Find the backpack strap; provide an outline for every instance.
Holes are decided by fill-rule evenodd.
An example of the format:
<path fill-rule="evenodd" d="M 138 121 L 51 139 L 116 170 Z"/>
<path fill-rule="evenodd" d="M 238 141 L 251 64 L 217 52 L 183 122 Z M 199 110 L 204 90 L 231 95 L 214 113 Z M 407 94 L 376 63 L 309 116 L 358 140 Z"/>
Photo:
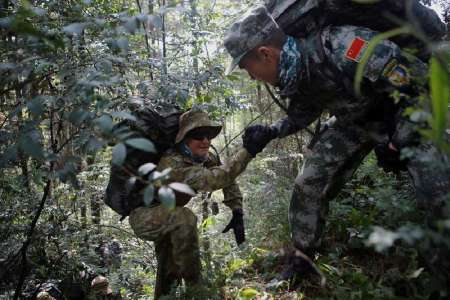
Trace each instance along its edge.
<path fill-rule="evenodd" d="M 288 108 L 283 104 L 281 102 L 273 93 L 267 83 L 264 83 L 264 85 L 268 93 L 275 103 L 286 113 L 288 112 Z"/>

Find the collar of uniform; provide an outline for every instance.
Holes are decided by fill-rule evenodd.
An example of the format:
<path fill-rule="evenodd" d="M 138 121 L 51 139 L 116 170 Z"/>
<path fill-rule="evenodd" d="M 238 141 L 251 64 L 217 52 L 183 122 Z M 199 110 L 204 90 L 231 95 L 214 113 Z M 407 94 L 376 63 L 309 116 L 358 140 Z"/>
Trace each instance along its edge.
<path fill-rule="evenodd" d="M 297 92 L 298 86 L 298 82 L 301 76 L 302 66 L 302 58 L 300 42 L 293 37 L 292 36 L 288 36 L 280 54 L 280 60 L 278 68 L 278 74 L 279 92 L 281 96 L 288 96 L 293 94 Z"/>
<path fill-rule="evenodd" d="M 200 162 L 201 161 L 196 161 L 191 157 L 186 156 L 180 153 L 181 154 L 183 158 L 183 162 L 184 162 L 191 165 L 205 165 L 208 161 L 209 163 L 210 157 L 208 156 L 205 160 Z"/>
<path fill-rule="evenodd" d="M 203 165 L 208 159 L 209 158 L 204 159 L 195 157 L 192 153 L 192 152 L 187 145 L 183 142 L 181 142 L 178 146 L 178 150 L 181 155 L 182 155 L 183 159 L 184 162 L 190 164 L 194 165 L 197 164 L 201 164 Z"/>

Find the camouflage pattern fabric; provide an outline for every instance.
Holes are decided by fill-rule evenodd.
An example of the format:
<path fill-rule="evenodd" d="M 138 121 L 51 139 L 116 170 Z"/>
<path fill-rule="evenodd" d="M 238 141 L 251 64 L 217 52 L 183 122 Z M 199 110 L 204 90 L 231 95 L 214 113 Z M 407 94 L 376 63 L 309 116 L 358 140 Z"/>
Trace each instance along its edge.
<path fill-rule="evenodd" d="M 225 47 L 233 59 L 233 60 L 226 70 L 226 74 L 230 74 L 235 68 L 243 57 L 251 50 L 263 42 L 273 34 L 279 28 L 277 24 L 264 6 L 258 6 L 251 10 L 234 23 L 228 31 L 224 40 Z"/>
<path fill-rule="evenodd" d="M 293 241 L 296 247 L 310 250 L 320 246 L 327 214 L 329 201 L 333 199 L 356 170 L 364 158 L 380 140 L 376 137 L 383 137 L 374 125 L 371 129 L 353 124 L 344 124 L 337 122 L 322 135 L 319 141 L 305 157 L 304 165 L 296 180 L 289 210 L 289 219 Z M 441 153 L 432 145 L 428 143 L 420 143 L 408 147 L 414 155 L 407 160 L 406 165 L 414 185 L 419 206 L 427 209 L 427 219 L 430 225 L 438 218 L 448 217 L 449 212 L 444 210 L 444 205 L 450 191 L 450 159 Z M 399 139 L 405 138 L 400 134 L 395 135 Z M 394 138 L 393 143 L 397 143 Z"/>
<path fill-rule="evenodd" d="M 223 163 L 225 164 L 218 166 L 211 166 L 212 159 L 203 164 L 194 162 L 189 158 L 182 155 L 175 150 L 168 151 L 161 159 L 158 165 L 158 169 L 162 170 L 169 167 L 172 167 L 171 176 L 171 180 L 175 182 L 183 182 L 191 186 L 195 191 L 202 192 L 209 192 L 231 186 L 237 176 L 243 172 L 252 158 L 250 154 L 243 148 L 237 151 L 234 156 Z"/>
<path fill-rule="evenodd" d="M 409 1 L 387 0 L 371 1 L 371 3 L 358 3 L 358 1 L 344 0 L 269 0 L 265 2 L 269 10 L 278 24 L 287 34 L 300 38 L 319 30 L 325 26 L 333 24 L 334 26 L 351 25 L 362 27 L 370 28 L 376 31 L 385 32 L 397 28 L 399 23 L 414 19 L 415 25 L 419 26 L 428 38 L 433 41 L 439 41 L 443 39 L 447 30 L 445 25 L 434 10 L 422 4 L 423 1 L 415 0 Z M 429 58 L 429 53 L 425 44 L 410 35 L 402 35 L 391 38 L 393 41 L 402 47 L 418 49 L 419 58 Z"/>
<path fill-rule="evenodd" d="M 158 265 L 156 286 L 155 287 L 155 300 L 161 296 L 169 294 L 172 287 L 180 283 L 182 278 L 185 280 L 187 285 L 192 286 L 200 283 L 201 271 L 201 265 L 199 251 L 197 227 L 197 217 L 193 214 L 191 210 L 185 207 L 176 207 L 172 210 L 160 205 L 153 207 L 139 207 L 131 212 L 129 218 L 130 225 L 137 236 L 143 239 L 155 242 L 155 249 Z"/>
<path fill-rule="evenodd" d="M 283 137 L 305 128 L 320 116 L 322 112 L 327 111 L 341 121 L 350 122 L 367 122 L 367 115 L 376 116 L 372 112 L 378 108 L 382 102 L 388 100 L 388 93 L 400 87 L 397 85 L 393 85 L 391 81 L 408 83 L 404 85 L 416 84 L 426 70 L 426 65 L 416 58 L 406 58 L 398 46 L 387 40 L 376 46 L 374 52 L 370 58 L 364 71 L 364 79 L 362 85 L 363 95 L 358 97 L 353 94 L 353 80 L 358 62 L 367 49 L 368 43 L 377 33 L 363 27 L 345 26 L 334 27 L 330 26 L 324 29 L 318 37 L 313 35 L 305 39 L 299 39 L 303 68 L 298 76 L 297 85 L 297 90 L 289 96 L 288 116 L 274 124 L 278 129 L 279 137 Z M 407 66 L 411 72 L 403 73 L 404 79 L 390 78 L 386 68 L 391 68 L 395 61 L 400 65 Z"/>
<path fill-rule="evenodd" d="M 278 77 L 279 81 L 280 95 L 287 95 L 291 94 L 296 91 L 297 87 L 298 76 L 302 68 L 302 57 L 299 49 L 300 47 L 299 42 L 294 38 L 289 36 L 286 41 L 284 45 L 280 54 L 279 71 Z"/>
<path fill-rule="evenodd" d="M 362 86 L 363 95 L 357 97 L 351 92 L 357 64 L 367 49 L 368 43 L 377 33 L 368 29 L 352 26 L 330 27 L 324 28 L 319 36 L 312 36 L 299 40 L 304 67 L 298 75 L 297 90 L 289 96 L 290 102 L 286 118 L 275 124 L 279 132 L 278 137 L 283 137 L 304 128 L 326 111 L 337 117 L 337 122 L 323 134 L 310 153 L 306 155 L 303 168 L 296 180 L 289 212 L 289 218 L 293 240 L 296 246 L 302 249 L 311 249 L 320 245 L 328 208 L 328 202 L 335 197 L 344 184 L 353 174 L 363 159 L 377 143 L 386 143 L 389 139 L 383 106 L 392 102 L 388 94 L 396 89 L 414 94 L 414 90 L 420 88 L 420 80 L 427 69 L 426 65 L 416 58 L 406 56 L 397 45 L 389 41 L 384 41 L 376 46 L 364 70 Z M 413 123 L 401 116 L 400 111 L 394 120 L 395 124 L 391 142 L 400 149 L 407 147 L 415 154 L 407 160 L 407 168 L 416 189 L 418 202 L 426 205 L 428 212 L 428 220 L 432 221 L 438 216 L 446 216 L 448 212 L 443 211 L 445 197 L 450 191 L 450 163 L 448 157 L 439 153 L 434 146 L 420 142 Z"/>
<path fill-rule="evenodd" d="M 201 266 L 199 252 L 197 226 L 197 218 L 190 209 L 182 206 L 188 202 L 191 198 L 179 200 L 179 196 L 177 192 L 177 207 L 172 211 L 161 205 L 156 205 L 152 207 L 138 207 L 131 212 L 129 218 L 130 225 L 138 237 L 155 242 L 155 247 L 158 263 L 158 269 L 155 293 L 155 299 L 170 292 L 171 286 L 177 285 L 183 278 L 189 287 L 199 285 Z M 239 150 L 234 157 L 227 161 L 224 165 L 220 165 L 219 158 L 211 153 L 206 161 L 202 163 L 196 163 L 190 157 L 184 156 L 174 149 L 170 149 L 164 154 L 159 163 L 157 169 L 161 170 L 172 168 L 171 182 L 184 182 L 190 185 L 195 191 L 211 191 L 222 189 L 224 194 L 224 203 L 232 209 L 242 208 L 242 195 L 238 186 L 234 180 L 245 168 L 251 157 L 245 149 Z"/>

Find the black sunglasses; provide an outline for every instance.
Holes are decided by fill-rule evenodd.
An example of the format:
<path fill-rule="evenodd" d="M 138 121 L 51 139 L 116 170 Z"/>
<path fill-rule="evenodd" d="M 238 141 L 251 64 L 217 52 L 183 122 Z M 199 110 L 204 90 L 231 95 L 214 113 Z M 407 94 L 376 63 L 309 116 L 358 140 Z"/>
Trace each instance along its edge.
<path fill-rule="evenodd" d="M 209 140 L 211 140 L 216 136 L 214 133 L 207 129 L 202 128 L 200 129 L 196 129 L 189 131 L 189 133 L 185 136 L 188 138 L 194 139 L 197 140 L 202 140 L 205 138 Z"/>

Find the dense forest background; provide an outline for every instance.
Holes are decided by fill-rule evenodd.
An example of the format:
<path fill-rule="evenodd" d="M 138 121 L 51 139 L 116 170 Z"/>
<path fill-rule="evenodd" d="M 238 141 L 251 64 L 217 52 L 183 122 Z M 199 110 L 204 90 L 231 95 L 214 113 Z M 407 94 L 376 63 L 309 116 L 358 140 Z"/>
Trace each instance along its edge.
<path fill-rule="evenodd" d="M 115 131 L 114 125 L 125 119 L 133 119 L 128 102 L 135 97 L 164 100 L 175 99 L 184 108 L 202 104 L 224 127 L 214 144 L 223 157 L 231 155 L 245 127 L 253 123 L 272 123 L 284 115 L 271 99 L 264 87 L 240 72 L 224 77 L 224 71 L 228 58 L 222 46 L 224 32 L 235 18 L 247 10 L 255 1 L 155 0 L 67 0 L 34 0 L 30 1 L 0 0 L 0 299 L 32 298 L 37 288 L 44 283 L 57 283 L 69 299 L 96 299 L 89 282 L 93 274 L 105 274 L 114 292 L 124 299 L 151 299 L 156 269 L 153 245 L 135 237 L 127 222 L 103 204 L 103 197 L 108 180 L 111 159 L 117 162 L 123 160 L 123 144 L 132 144 L 128 136 Z M 221 234 L 232 213 L 221 203 L 221 192 L 196 197 L 189 205 L 198 214 L 205 276 L 209 281 L 211 299 L 429 299 L 442 282 L 426 270 L 417 251 L 426 249 L 433 238 L 450 244 L 449 237 L 429 232 L 421 225 L 423 211 L 418 209 L 406 174 L 385 173 L 378 167 L 374 155 L 370 155 L 330 208 L 324 251 L 315 261 L 328 280 L 325 287 L 313 276 L 296 285 L 274 279 L 282 264 L 283 251 L 289 243 L 287 212 L 293 182 L 301 165 L 303 152 L 311 137 L 312 128 L 284 139 L 273 141 L 238 180 L 244 195 L 247 242 L 238 249 L 231 234 Z M 450 4 L 443 0 L 427 2 L 439 10 L 448 25 L 450 20 Z M 448 68 L 448 58 L 442 55 L 439 61 Z M 448 79 L 439 84 L 448 91 Z M 144 142 L 138 141 L 136 147 L 147 146 Z M 442 227 L 449 226 L 449 220 L 444 221 Z"/>

